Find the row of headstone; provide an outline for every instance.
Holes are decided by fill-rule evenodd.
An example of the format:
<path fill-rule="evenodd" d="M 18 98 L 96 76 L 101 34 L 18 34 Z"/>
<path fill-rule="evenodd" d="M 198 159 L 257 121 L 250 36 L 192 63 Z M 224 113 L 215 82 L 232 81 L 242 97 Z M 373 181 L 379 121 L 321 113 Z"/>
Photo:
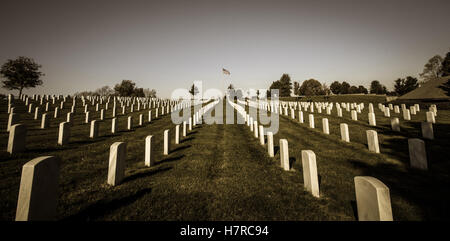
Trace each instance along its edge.
<path fill-rule="evenodd" d="M 389 188 L 376 178 L 367 176 L 358 176 L 354 178 L 358 215 L 358 220 L 363 221 L 392 221 L 393 219 L 390 199 Z M 315 197 L 320 198 L 318 177 L 316 160 L 316 156 L 314 152 L 310 150 L 302 150 L 302 164 L 304 183 L 305 189 Z M 287 171 L 291 169 L 291 165 L 289 161 L 289 154 L 288 141 L 285 139 L 280 139 L 280 162 L 282 168 Z M 377 151 L 377 143 L 376 132 L 370 129 L 367 133 L 369 145 L 369 149 L 375 152 Z M 232 102 L 230 102 L 246 120 L 248 126 L 254 130 L 257 122 L 243 111 L 238 109 Z M 270 132 L 267 133 L 268 152 L 270 157 L 274 157 L 273 142 L 273 134 Z M 260 137 L 263 132 L 260 125 L 259 131 Z M 291 113 L 291 118 L 295 119 L 295 117 Z M 348 126 L 346 136 L 348 137 Z M 343 126 L 347 126 L 345 123 Z M 253 120 L 253 125 L 251 124 Z"/>

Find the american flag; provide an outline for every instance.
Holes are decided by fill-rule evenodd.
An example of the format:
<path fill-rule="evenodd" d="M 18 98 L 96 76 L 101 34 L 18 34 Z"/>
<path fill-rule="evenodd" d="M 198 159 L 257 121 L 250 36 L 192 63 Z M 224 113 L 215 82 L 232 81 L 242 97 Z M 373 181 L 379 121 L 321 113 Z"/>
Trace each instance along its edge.
<path fill-rule="evenodd" d="M 223 68 L 223 70 L 222 68 L 223 74 L 228 75 L 230 75 L 230 72 L 227 70 Z"/>

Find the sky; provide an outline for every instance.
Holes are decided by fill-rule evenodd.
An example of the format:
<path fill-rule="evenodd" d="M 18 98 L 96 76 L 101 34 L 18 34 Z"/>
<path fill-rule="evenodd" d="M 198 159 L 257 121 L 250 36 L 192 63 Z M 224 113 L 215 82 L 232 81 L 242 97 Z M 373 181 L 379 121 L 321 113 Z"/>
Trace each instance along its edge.
<path fill-rule="evenodd" d="M 160 1 L 100 1 L 94 0 L 60 1 L 38 1 L 2 0 L 0 11 L 0 65 L 19 56 L 31 57 L 42 66 L 44 85 L 26 90 L 25 94 L 72 94 L 79 91 L 94 90 L 106 85 L 113 86 L 125 79 L 134 81 L 138 87 L 156 89 L 158 97 L 169 98 L 174 89 L 190 87 L 194 81 L 202 81 L 204 91 L 211 88 L 224 89 L 231 83 L 237 88 L 266 89 L 284 73 L 288 73 L 293 81 L 301 82 L 313 78 L 329 85 L 334 81 L 346 81 L 352 85 L 363 85 L 368 88 L 372 80 L 378 80 L 392 90 L 394 79 L 409 76 L 418 77 L 428 59 L 437 54 L 443 56 L 450 51 L 450 23 L 448 16 L 450 1 L 337 1 L 281 1 L 212 0 L 206 1 L 185 0 L 181 1 L 164 0 Z M 222 67 L 230 71 L 230 76 L 223 76 Z M 4 88 L 0 93 L 9 93 Z"/>

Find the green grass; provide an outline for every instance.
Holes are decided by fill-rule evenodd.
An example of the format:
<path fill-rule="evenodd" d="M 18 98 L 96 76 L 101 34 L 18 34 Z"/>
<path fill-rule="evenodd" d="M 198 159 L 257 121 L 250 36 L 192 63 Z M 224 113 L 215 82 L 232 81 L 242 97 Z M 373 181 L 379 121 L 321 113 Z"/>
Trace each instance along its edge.
<path fill-rule="evenodd" d="M 167 156 L 162 155 L 163 130 L 170 128 L 173 143 L 174 126 L 167 114 L 131 131 L 125 131 L 127 115 L 119 118 L 119 133 L 110 135 L 111 118 L 100 123 L 100 137 L 94 140 L 89 139 L 89 125 L 81 124 L 84 120 L 83 108 L 79 105 L 72 130 L 71 143 L 64 147 L 57 147 L 57 124 L 65 119 L 69 103 L 59 119 L 52 120 L 51 129 L 39 130 L 40 120 L 32 120 L 33 115 L 25 112 L 24 104 L 17 104 L 16 111 L 28 126 L 27 152 L 11 156 L 5 151 L 8 135 L 6 131 L 7 117 L 6 103 L 3 99 L 0 103 L 0 143 L 4 147 L 0 153 L 0 220 L 14 220 L 20 181 L 21 169 L 24 163 L 38 156 L 55 155 L 62 159 L 59 188 L 58 220 L 316 220 L 356 220 L 353 176 L 364 175 L 374 176 L 390 187 L 394 220 L 442 220 L 449 216 L 449 162 L 445 155 L 449 137 L 450 111 L 438 110 L 437 123 L 434 127 L 436 140 L 426 142 L 430 168 L 428 172 L 409 169 L 406 138 L 420 136 L 419 122 L 424 120 L 424 110 L 409 123 L 401 122 L 402 133 L 398 134 L 390 132 L 390 123 L 382 118 L 375 103 L 378 127 L 372 128 L 367 125 L 367 114 L 359 114 L 357 123 L 349 120 L 350 116 L 345 110 L 343 118 L 338 118 L 334 110 L 332 116 L 315 114 L 316 128 L 312 130 L 307 127 L 307 114 L 305 125 L 286 117 L 280 117 L 280 132 L 273 137 L 277 150 L 280 138 L 288 139 L 290 156 L 294 162 L 292 171 L 285 172 L 280 168 L 279 153 L 273 158 L 267 155 L 266 146 L 262 147 L 246 125 L 199 125 L 185 137 L 179 145 L 172 144 L 172 152 Z M 127 141 L 127 160 L 125 180 L 122 184 L 112 187 L 106 184 L 108 164 L 109 146 L 116 141 Z M 304 189 L 301 162 L 301 150 L 314 150 L 317 157 L 318 172 L 320 176 L 320 198 L 315 198 Z M 147 135 L 155 135 L 156 166 L 144 167 L 144 140 Z M 377 129 L 380 139 L 381 154 L 370 153 L 366 148 L 365 129 Z M 339 126 L 342 121 L 349 124 L 351 144 L 339 141 Z M 326 116 L 329 120 L 331 136 L 321 133 L 321 118 Z M 138 123 L 138 113 L 133 113 L 134 125 Z M 368 101 L 363 96 L 350 102 Z M 111 112 L 107 111 L 106 116 L 110 118 Z"/>

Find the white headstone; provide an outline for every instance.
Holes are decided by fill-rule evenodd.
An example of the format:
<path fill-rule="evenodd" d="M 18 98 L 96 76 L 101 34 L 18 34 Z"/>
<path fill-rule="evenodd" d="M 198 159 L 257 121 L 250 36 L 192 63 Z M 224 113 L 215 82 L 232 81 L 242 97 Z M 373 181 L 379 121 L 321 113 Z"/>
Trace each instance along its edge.
<path fill-rule="evenodd" d="M 303 171 L 304 185 L 306 189 L 310 192 L 311 192 L 314 197 L 319 197 L 319 187 L 318 176 L 317 171 L 316 156 L 314 152 L 310 150 L 303 150 L 301 151 L 302 157 L 302 165 Z"/>
<path fill-rule="evenodd" d="M 115 117 L 112 119 L 111 128 L 111 133 L 114 134 L 117 132 L 117 117 Z"/>
<path fill-rule="evenodd" d="M 273 133 L 271 132 L 267 132 L 268 153 L 270 157 L 274 157 L 274 150 Z"/>
<path fill-rule="evenodd" d="M 358 221 L 393 221 L 392 211 L 390 198 L 389 189 L 386 185 L 377 179 L 373 177 L 367 176 L 357 176 L 354 178 L 358 217 Z"/>
<path fill-rule="evenodd" d="M 21 124 L 15 124 L 13 125 L 12 125 L 9 132 L 9 136 L 7 150 L 8 153 L 13 154 L 25 151 L 27 129 L 25 125 Z"/>
<path fill-rule="evenodd" d="M 314 121 L 314 115 L 313 114 L 309 114 L 309 128 L 315 128 Z"/>
<path fill-rule="evenodd" d="M 288 141 L 285 139 L 280 139 L 280 156 L 281 166 L 284 170 L 288 171 L 290 168 L 289 158 L 288 145 Z"/>
<path fill-rule="evenodd" d="M 132 120 L 132 116 L 128 116 L 127 121 L 127 130 L 132 130 L 133 126 Z"/>
<path fill-rule="evenodd" d="M 10 113 L 9 116 L 8 120 L 7 131 L 10 131 L 12 125 L 17 124 L 19 123 L 20 119 L 18 114 L 16 113 Z"/>
<path fill-rule="evenodd" d="M 49 122 L 47 113 L 46 113 L 42 115 L 41 122 L 41 129 L 45 129 L 49 127 Z"/>
<path fill-rule="evenodd" d="M 152 141 L 153 137 L 154 136 L 150 135 L 146 137 L 145 142 L 145 166 L 147 166 L 149 167 L 154 165 L 154 158 L 153 147 L 153 143 Z"/>
<path fill-rule="evenodd" d="M 301 111 L 299 111 L 299 121 L 300 123 L 304 123 L 303 112 Z"/>
<path fill-rule="evenodd" d="M 330 134 L 329 129 L 329 125 L 328 120 L 327 118 L 323 118 L 322 121 L 323 133 L 326 134 Z"/>
<path fill-rule="evenodd" d="M 93 120 L 91 121 L 90 130 L 90 138 L 97 138 L 98 136 L 99 129 L 99 125 L 97 120 Z"/>
<path fill-rule="evenodd" d="M 342 140 L 346 142 L 350 142 L 349 134 L 348 125 L 344 123 L 342 123 L 340 124 L 341 140 Z"/>
<path fill-rule="evenodd" d="M 165 130 L 164 133 L 164 148 L 163 153 L 164 155 L 168 155 L 170 151 L 170 143 L 169 130 Z"/>
<path fill-rule="evenodd" d="M 180 144 L 180 125 L 176 125 L 175 128 L 175 144 Z"/>
<path fill-rule="evenodd" d="M 50 156 L 44 156 L 33 159 L 22 166 L 22 174 L 20 182 L 20 186 L 15 219 L 17 221 L 48 221 L 55 220 L 57 216 L 57 205 L 59 180 L 60 160 L 58 157 Z"/>
<path fill-rule="evenodd" d="M 265 144 L 264 131 L 264 127 L 263 125 L 259 125 L 259 136 L 260 144 L 263 145 Z"/>
<path fill-rule="evenodd" d="M 70 137 L 70 123 L 66 122 L 63 122 L 59 124 L 58 144 L 59 145 L 64 145 L 68 144 Z"/>
<path fill-rule="evenodd" d="M 373 130 L 367 130 L 366 133 L 367 138 L 368 146 L 369 151 L 377 153 L 380 153 L 379 145 L 378 140 L 377 132 Z"/>
<path fill-rule="evenodd" d="M 124 177 L 125 173 L 126 150 L 126 143 L 124 142 L 114 142 L 110 147 L 109 163 L 107 184 L 114 186 L 120 184 Z"/>

